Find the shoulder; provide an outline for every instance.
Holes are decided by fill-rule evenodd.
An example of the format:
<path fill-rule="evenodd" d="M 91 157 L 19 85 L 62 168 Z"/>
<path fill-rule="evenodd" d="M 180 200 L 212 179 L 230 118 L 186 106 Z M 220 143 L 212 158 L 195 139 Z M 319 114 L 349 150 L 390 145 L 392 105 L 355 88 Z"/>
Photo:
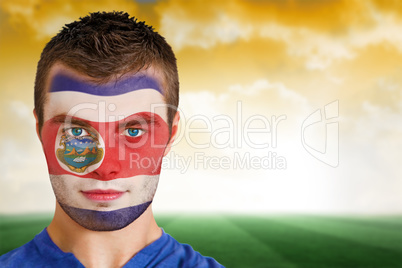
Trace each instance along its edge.
<path fill-rule="evenodd" d="M 203 256 L 189 245 L 180 243 L 168 234 L 163 233 L 162 237 L 138 253 L 125 267 L 130 267 L 130 264 L 135 265 L 142 265 L 148 267 L 197 267 L 201 268 L 208 267 L 214 268 L 215 267 L 224 267 L 212 258 Z"/>
<path fill-rule="evenodd" d="M 224 267 L 221 265 L 211 257 L 207 257 L 202 255 L 198 252 L 193 249 L 190 245 L 180 243 L 170 236 L 171 235 L 165 234 L 168 235 L 171 242 L 167 248 L 165 248 L 166 252 L 168 253 L 167 260 L 172 261 L 172 264 L 179 264 L 175 267 Z"/>
<path fill-rule="evenodd" d="M 33 240 L 26 244 L 7 253 L 1 256 L 0 257 L 0 267 L 29 267 L 28 263 L 35 263 L 40 257 L 39 253 L 33 241 Z"/>
<path fill-rule="evenodd" d="M 47 233 L 46 228 L 42 232 L 35 236 L 35 238 L 26 244 L 5 254 L 0 257 L 0 267 L 10 268 L 19 267 L 60 267 L 58 268 L 67 267 L 83 267 L 81 263 L 70 253 L 64 253 L 53 243 Z"/>

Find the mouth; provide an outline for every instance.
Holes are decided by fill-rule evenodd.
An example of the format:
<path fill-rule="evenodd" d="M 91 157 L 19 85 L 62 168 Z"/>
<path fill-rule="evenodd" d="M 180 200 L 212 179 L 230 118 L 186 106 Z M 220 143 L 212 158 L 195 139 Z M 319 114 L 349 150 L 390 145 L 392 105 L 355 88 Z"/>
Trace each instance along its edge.
<path fill-rule="evenodd" d="M 118 191 L 110 189 L 111 190 L 103 190 L 98 189 L 94 190 L 86 191 L 81 191 L 84 196 L 89 199 L 93 201 L 110 201 L 115 200 L 121 197 L 125 192 Z"/>

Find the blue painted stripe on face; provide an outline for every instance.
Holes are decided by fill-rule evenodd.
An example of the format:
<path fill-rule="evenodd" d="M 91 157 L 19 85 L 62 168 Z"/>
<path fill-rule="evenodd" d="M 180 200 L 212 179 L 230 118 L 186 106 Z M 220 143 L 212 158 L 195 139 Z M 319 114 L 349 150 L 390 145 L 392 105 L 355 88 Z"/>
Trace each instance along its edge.
<path fill-rule="evenodd" d="M 152 89 L 156 90 L 162 94 L 162 91 L 159 87 L 158 83 L 155 79 L 145 75 L 135 75 L 116 82 L 113 82 L 105 84 L 100 84 L 100 85 L 82 81 L 68 76 L 63 74 L 56 74 L 53 78 L 50 88 L 49 92 L 54 92 L 69 91 L 80 92 L 100 96 L 114 96 L 119 95 L 138 90 L 145 89 Z"/>
<path fill-rule="evenodd" d="M 99 211 L 84 209 L 77 208 L 66 205 L 59 202 L 60 205 L 65 212 L 76 222 L 83 227 L 93 231 L 112 231 L 121 229 L 127 226 L 135 220 L 140 216 L 141 216 L 151 203 L 152 201 L 141 204 L 125 208 L 115 210 L 111 211 Z"/>

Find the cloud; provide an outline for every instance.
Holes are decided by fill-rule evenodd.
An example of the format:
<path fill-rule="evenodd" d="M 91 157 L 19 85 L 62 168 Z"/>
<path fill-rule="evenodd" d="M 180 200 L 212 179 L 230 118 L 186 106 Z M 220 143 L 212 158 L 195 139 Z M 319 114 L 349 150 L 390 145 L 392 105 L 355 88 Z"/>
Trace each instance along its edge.
<path fill-rule="evenodd" d="M 130 14 L 134 14 L 136 9 L 136 5 L 134 1 L 129 1 L 119 0 L 111 2 L 106 0 L 72 1 L 57 0 L 51 1 L 43 1 L 37 0 L 27 1 L 21 0 L 17 1 L 9 0 L 5 0 L 0 2 L 1 11 L 6 14 L 9 24 L 17 28 L 28 28 L 34 31 L 34 34 L 37 39 L 46 39 L 56 34 L 61 29 L 64 24 L 77 20 L 78 18 L 86 15 L 90 12 L 103 11 L 124 10 Z"/>
<path fill-rule="evenodd" d="M 312 109 L 307 99 L 298 93 L 286 87 L 282 82 L 271 82 L 265 79 L 258 79 L 249 84 L 235 84 L 228 87 L 225 91 L 215 92 L 208 90 L 204 90 L 193 92 L 185 92 L 181 94 L 181 102 L 180 106 L 181 120 L 180 133 L 193 133 L 187 136 L 183 134 L 176 140 L 176 144 L 184 154 L 193 153 L 195 149 L 202 149 L 196 144 L 209 144 L 204 149 L 212 155 L 231 154 L 237 152 L 259 154 L 267 154 L 260 150 L 261 146 L 253 144 L 266 144 L 265 148 L 277 144 L 277 136 L 283 146 L 283 140 L 291 139 L 299 141 L 298 131 L 302 121 L 311 113 Z M 198 134 L 197 129 L 202 129 Z"/>
<path fill-rule="evenodd" d="M 7 114 L 12 117 L 17 116 L 18 119 L 21 120 L 25 121 L 32 125 L 35 125 L 33 124 L 34 122 L 32 112 L 29 106 L 27 105 L 23 102 L 19 100 L 14 100 L 9 103 L 9 111 Z"/>
<path fill-rule="evenodd" d="M 229 92 L 241 95 L 245 95 L 249 96 L 262 94 L 264 92 L 269 91 L 276 92 L 281 99 L 288 101 L 292 101 L 296 103 L 301 103 L 305 104 L 308 100 L 302 96 L 298 93 L 289 89 L 282 83 L 276 82 L 277 83 L 272 83 L 265 79 L 260 79 L 249 85 L 243 86 L 239 84 L 234 85 L 229 87 Z M 270 101 L 272 102 L 276 101 L 271 99 Z"/>
<path fill-rule="evenodd" d="M 240 99 L 244 107 L 253 111 L 249 114 L 266 112 L 270 111 L 272 112 L 295 113 L 306 112 L 311 108 L 307 99 L 299 93 L 286 87 L 286 85 L 280 82 L 272 82 L 266 79 L 260 78 L 249 84 L 235 84 L 231 85 L 224 91 L 217 93 L 210 90 L 203 90 L 195 92 L 185 92 L 181 94 L 181 107 L 188 115 L 203 114 L 211 117 L 218 114 L 222 114 L 231 111 L 231 115 L 236 115 L 229 106 L 235 106 Z M 197 105 L 192 104 L 197 103 Z"/>
<path fill-rule="evenodd" d="M 235 1 L 225 5 L 221 3 L 215 5 L 204 12 L 205 8 L 201 8 L 202 3 L 197 1 L 192 2 L 170 1 L 160 5 L 158 9 L 161 17 L 161 31 L 172 44 L 177 51 L 187 47 L 199 47 L 205 49 L 211 48 L 220 44 L 230 44 L 243 40 L 247 42 L 255 41 L 259 39 L 266 39 L 283 42 L 289 56 L 304 58 L 306 68 L 310 70 L 324 70 L 338 60 L 348 60 L 354 58 L 359 49 L 371 45 L 379 44 L 386 42 L 396 47 L 402 52 L 402 37 L 399 33 L 402 26 L 402 22 L 392 14 L 378 10 L 370 2 L 348 1 L 334 1 L 320 2 L 314 1 L 314 5 L 304 1 L 284 2 L 288 4 L 278 2 L 267 4 L 260 4 L 241 1 Z M 200 8 L 200 11 L 196 12 L 196 7 Z"/>
<path fill-rule="evenodd" d="M 195 46 L 207 49 L 214 46 L 219 43 L 225 44 L 234 42 L 239 39 L 248 39 L 251 34 L 252 27 L 241 25 L 240 22 L 224 13 L 219 13 L 213 21 L 205 22 L 200 22 L 192 20 L 190 21 L 186 13 L 172 14 L 163 12 L 161 19 L 161 32 L 168 37 L 169 41 L 177 51 L 187 46 Z"/>
<path fill-rule="evenodd" d="M 335 37 L 317 32 L 307 28 L 297 27 L 291 27 L 274 24 L 267 24 L 259 29 L 259 35 L 263 38 L 269 38 L 273 40 L 278 40 L 284 42 L 286 45 L 288 54 L 293 57 L 300 57 L 305 58 L 305 67 L 311 70 L 320 69 L 324 69 L 331 65 L 334 60 L 339 59 L 351 59 L 354 55 L 353 51 L 349 46 L 345 45 L 345 38 Z"/>
<path fill-rule="evenodd" d="M 233 161 L 234 152 L 243 156 L 247 153 L 259 157 L 271 151 L 285 157 L 288 165 L 286 170 L 280 171 L 247 168 L 230 173 L 224 170 L 217 171 L 210 167 L 195 168 L 197 163 L 192 164 L 187 174 L 181 175 L 194 177 L 201 168 L 203 174 L 211 173 L 210 177 L 218 189 L 225 189 L 225 197 L 230 200 L 231 206 L 221 202 L 216 210 L 230 211 L 235 205 L 238 211 L 247 212 L 246 203 L 257 211 L 359 213 L 401 213 L 401 201 L 397 189 L 401 188 L 402 182 L 398 175 L 401 171 L 398 162 L 402 144 L 400 140 L 402 129 L 395 123 L 400 121 L 402 110 L 402 99 L 396 100 L 398 104 L 397 109 L 378 105 L 369 101 L 352 104 L 360 106 L 361 114 L 355 115 L 344 110 L 345 99 L 340 99 L 340 114 L 339 121 L 340 166 L 335 169 L 329 168 L 312 157 L 302 148 L 300 141 L 300 127 L 303 120 L 316 109 L 324 107 L 315 107 L 307 98 L 280 82 L 273 82 L 262 78 L 248 84 L 235 84 L 218 93 L 208 90 L 182 93 L 182 107 L 184 112 L 204 114 L 210 118 L 222 112 L 237 121 L 235 108 L 237 100 L 242 100 L 243 120 L 255 114 L 263 115 L 269 120 L 273 111 L 286 114 L 288 118 L 279 124 L 277 148 L 257 149 L 248 146 L 243 142 L 242 148 L 206 149 L 199 151 L 207 157 L 228 157 Z M 181 144 L 173 149 L 177 154 L 195 158 L 193 148 Z M 206 211 L 210 209 L 209 204 L 197 204 L 197 198 L 189 199 L 188 205 L 181 208 L 185 210 L 191 207 Z M 397 89 L 395 83 L 386 79 L 381 79 L 377 82 L 383 90 L 393 92 Z M 197 195 L 197 190 L 191 190 L 198 182 L 187 184 L 191 193 Z M 213 130 L 223 126 L 211 120 Z M 322 121 L 324 132 L 315 134 L 325 134 L 325 123 Z M 211 190 L 212 200 L 217 198 Z M 252 185 L 258 185 L 258 189 L 254 189 Z M 241 195 L 243 199 L 235 199 Z M 208 185 L 208 181 L 201 180 Z M 179 204 L 176 209 L 181 210 Z M 226 180 L 225 174 L 230 177 Z"/>
<path fill-rule="evenodd" d="M 41 151 L 40 143 L 37 139 L 36 134 L 32 127 L 28 127 L 29 131 L 25 131 L 25 128 L 20 130 L 25 132 L 25 139 L 16 139 L 12 137 L 2 137 L 0 144 L 0 168 L 3 172 L 0 176 L 0 213 L 21 213 L 31 211 L 49 211 L 53 209 L 54 205 L 54 200 L 48 179 L 44 155 Z"/>

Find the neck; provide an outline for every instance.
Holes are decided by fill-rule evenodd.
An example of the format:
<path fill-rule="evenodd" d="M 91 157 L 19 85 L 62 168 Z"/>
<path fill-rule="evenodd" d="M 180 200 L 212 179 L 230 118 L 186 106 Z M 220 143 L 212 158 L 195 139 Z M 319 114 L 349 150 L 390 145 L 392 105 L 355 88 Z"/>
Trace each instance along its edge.
<path fill-rule="evenodd" d="M 78 260 L 86 267 L 121 267 L 126 263 L 139 251 L 156 240 L 162 235 L 162 231 L 156 224 L 152 211 L 152 205 L 137 219 L 132 223 L 121 230 L 106 232 L 91 231 L 81 226 L 71 219 L 56 202 L 56 206 L 55 215 L 47 230 L 52 240 L 62 251 L 73 253 Z"/>

